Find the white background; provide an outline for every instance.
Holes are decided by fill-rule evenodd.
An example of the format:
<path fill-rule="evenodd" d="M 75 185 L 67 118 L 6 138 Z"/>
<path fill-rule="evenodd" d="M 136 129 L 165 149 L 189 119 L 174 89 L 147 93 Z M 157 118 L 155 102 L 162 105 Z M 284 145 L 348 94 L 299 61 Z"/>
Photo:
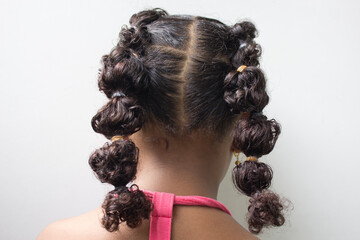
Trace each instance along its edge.
<path fill-rule="evenodd" d="M 127 24 L 131 14 L 147 8 L 160 7 L 172 14 L 189 14 L 216 18 L 229 25 L 245 18 L 253 21 L 260 32 L 257 41 L 263 47 L 262 68 L 267 76 L 270 102 L 264 110 L 268 117 L 277 119 L 282 124 L 282 133 L 273 151 L 261 159 L 271 165 L 274 171 L 272 189 L 291 200 L 294 206 L 284 227 L 265 230 L 259 237 L 263 239 L 290 239 L 294 240 L 313 239 L 356 239 L 359 235 L 360 196 L 358 183 L 359 163 L 359 104 L 360 8 L 359 1 L 270 0 L 256 1 L 203 1 L 136 1 L 2 1 L 0 3 L 0 142 L 0 174 L 1 202 L 0 239 L 34 239 L 45 226 L 54 221 L 84 213 L 100 205 L 109 187 L 101 184 L 94 176 L 87 162 L 91 152 L 102 145 L 107 140 L 102 136 L 94 133 L 90 125 L 91 118 L 107 100 L 97 89 L 97 72 L 100 65 L 100 57 L 111 49 L 117 41 L 118 32 L 123 24 Z M 235 192 L 229 174 L 222 184 L 218 199 L 228 206 L 238 221 L 244 226 L 249 199 Z"/>

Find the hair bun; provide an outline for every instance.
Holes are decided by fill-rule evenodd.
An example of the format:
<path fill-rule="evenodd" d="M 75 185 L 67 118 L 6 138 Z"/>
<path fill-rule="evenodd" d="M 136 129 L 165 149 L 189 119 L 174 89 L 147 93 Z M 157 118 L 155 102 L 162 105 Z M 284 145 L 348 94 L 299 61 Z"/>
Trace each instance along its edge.
<path fill-rule="evenodd" d="M 154 8 L 150 10 L 144 10 L 139 12 L 132 15 L 129 21 L 130 25 L 138 27 L 139 26 L 146 25 L 151 23 L 157 20 L 161 17 L 163 16 L 167 16 L 169 14 L 164 9 L 158 8 Z"/>
<path fill-rule="evenodd" d="M 224 100 L 228 105 L 232 113 L 237 114 L 241 112 L 256 111 L 256 109 L 263 109 L 267 105 L 269 101 L 269 97 L 266 91 L 266 80 L 264 75 L 261 69 L 253 66 L 246 67 L 246 71 L 239 72 L 234 70 L 227 74 L 224 81 Z"/>
<path fill-rule="evenodd" d="M 118 187 L 108 193 L 101 207 L 104 209 L 104 216 L 102 219 L 102 224 L 108 231 L 112 232 L 118 230 L 119 224 L 126 221 L 127 226 L 134 228 L 141 224 L 142 219 L 149 219 L 153 206 L 152 202 L 147 198 L 143 191 L 139 190 L 137 184 L 132 184 L 129 188 L 125 187 Z"/>
<path fill-rule="evenodd" d="M 135 145 L 130 139 L 126 141 L 116 141 L 111 143 L 107 142 L 99 149 L 98 149 L 90 156 L 89 163 L 91 167 L 96 174 L 97 178 L 104 183 L 109 183 L 116 187 L 124 186 L 134 178 L 136 173 L 136 169 L 138 156 L 138 149 Z"/>
<path fill-rule="evenodd" d="M 284 224 L 285 220 L 284 215 L 281 213 L 284 208 L 284 202 L 280 200 L 279 195 L 269 190 L 258 191 L 253 197 L 249 199 L 250 204 L 248 208 L 249 211 L 247 215 L 249 227 L 250 232 L 257 234 L 261 231 L 263 227 L 272 226 L 280 226 Z"/>
<path fill-rule="evenodd" d="M 255 26 L 252 22 L 248 21 L 243 21 L 235 24 L 231 27 L 230 32 L 233 37 L 238 39 L 241 40 L 250 40 L 256 38 L 258 34 L 257 30 Z"/>

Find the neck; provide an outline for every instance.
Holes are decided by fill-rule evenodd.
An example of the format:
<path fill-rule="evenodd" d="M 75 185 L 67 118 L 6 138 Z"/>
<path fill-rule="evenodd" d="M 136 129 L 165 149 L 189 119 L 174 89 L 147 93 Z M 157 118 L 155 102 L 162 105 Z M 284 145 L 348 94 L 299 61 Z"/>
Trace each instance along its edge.
<path fill-rule="evenodd" d="M 152 191 L 169 192 L 179 195 L 197 195 L 217 199 L 219 186 L 229 166 L 232 155 L 230 148 L 231 144 L 231 138 L 227 137 L 221 142 L 212 140 L 207 137 L 196 134 L 187 137 L 177 138 L 161 137 L 140 131 L 131 136 L 131 138 L 139 149 L 139 159 L 136 178 L 133 182 L 138 185 L 140 189 Z"/>

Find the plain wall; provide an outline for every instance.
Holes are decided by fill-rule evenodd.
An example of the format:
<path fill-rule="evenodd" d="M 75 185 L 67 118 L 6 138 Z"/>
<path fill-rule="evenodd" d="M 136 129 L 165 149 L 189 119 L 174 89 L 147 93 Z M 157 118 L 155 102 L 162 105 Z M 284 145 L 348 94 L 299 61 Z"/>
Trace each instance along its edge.
<path fill-rule="evenodd" d="M 358 1 L 299 1 L 281 0 L 245 1 L 188 1 L 64 1 L 2 1 L 0 3 L 0 104 L 1 116 L 0 121 L 1 159 L 0 178 L 1 200 L 0 239 L 34 239 L 45 226 L 57 220 L 81 214 L 99 206 L 110 187 L 102 184 L 96 179 L 87 162 L 91 152 L 105 143 L 106 139 L 93 131 L 90 125 L 91 118 L 108 99 L 97 89 L 97 75 L 101 56 L 109 52 L 116 43 L 121 26 L 127 23 L 132 14 L 146 8 L 160 7 L 172 14 L 189 14 L 216 18 L 229 25 L 243 19 L 253 20 L 259 31 L 259 36 L 256 40 L 263 48 L 261 66 L 267 77 L 270 102 L 263 111 L 270 118 L 275 118 L 282 126 L 282 132 L 273 151 L 260 159 L 273 167 L 274 175 L 271 189 L 292 201 L 294 208 L 288 215 L 286 224 L 280 228 L 266 229 L 259 237 L 263 239 L 283 240 L 324 239 L 356 239 L 360 234 L 359 222 L 360 200 L 358 175 L 360 165 L 358 156 L 359 134 L 360 98 L 359 94 L 360 82 L 358 61 L 360 54 L 360 5 Z M 245 215 L 247 211 L 248 199 L 235 191 L 229 173 L 221 185 L 218 199 L 228 207 L 240 224 L 246 227 Z"/>

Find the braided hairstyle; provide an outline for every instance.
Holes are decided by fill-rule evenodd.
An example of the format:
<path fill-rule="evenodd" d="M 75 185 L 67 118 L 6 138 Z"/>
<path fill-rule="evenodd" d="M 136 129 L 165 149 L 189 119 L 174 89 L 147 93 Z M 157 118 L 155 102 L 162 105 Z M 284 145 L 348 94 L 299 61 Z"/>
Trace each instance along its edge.
<path fill-rule="evenodd" d="M 197 129 L 212 137 L 216 141 L 229 134 L 233 134 L 233 148 L 241 150 L 246 156 L 261 156 L 267 154 L 272 150 L 280 132 L 280 125 L 273 119 L 268 121 L 265 115 L 253 114 L 261 111 L 268 104 L 269 98 L 266 92 L 266 83 L 264 75 L 260 68 L 258 59 L 261 53 L 261 47 L 252 40 L 256 37 L 256 29 L 253 23 L 244 21 L 228 26 L 217 20 L 198 16 L 184 15 L 170 15 L 160 7 L 141 11 L 131 16 L 128 26 L 123 26 L 119 34 L 119 41 L 113 49 L 101 59 L 102 66 L 99 70 L 98 87 L 109 98 L 109 102 L 96 113 L 91 122 L 93 130 L 109 139 L 116 135 L 128 136 L 148 126 L 159 126 L 172 136 L 190 134 Z M 110 232 L 118 230 L 119 224 L 124 222 L 133 229 L 140 224 L 143 219 L 148 219 L 153 208 L 152 203 L 139 188 L 136 184 L 126 187 L 136 176 L 139 150 L 129 138 L 106 143 L 90 155 L 89 164 L 101 182 L 113 184 L 114 189 L 108 193 L 102 205 L 104 215 L 101 223 Z M 247 161 L 234 168 L 233 179 L 238 190 L 251 197 L 248 216 L 249 230 L 253 233 L 259 233 L 263 226 L 280 226 L 285 222 L 281 211 L 283 206 L 276 194 L 267 189 L 271 185 L 272 169 L 264 163 Z M 248 65 L 242 72 L 235 71 L 241 64 Z M 240 113 L 250 113 L 249 118 L 239 118 Z"/>

